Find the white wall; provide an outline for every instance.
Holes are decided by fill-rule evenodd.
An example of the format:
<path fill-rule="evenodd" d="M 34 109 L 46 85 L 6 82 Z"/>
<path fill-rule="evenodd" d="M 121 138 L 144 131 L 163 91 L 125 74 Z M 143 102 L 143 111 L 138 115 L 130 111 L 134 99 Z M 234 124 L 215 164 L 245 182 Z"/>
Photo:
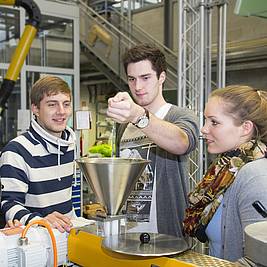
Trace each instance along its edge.
<path fill-rule="evenodd" d="M 86 103 L 86 107 L 91 111 L 92 119 L 92 129 L 88 130 L 82 130 L 83 146 L 83 155 L 86 155 L 88 152 L 89 146 L 90 148 L 93 144 L 94 145 L 96 138 L 96 114 L 95 105 L 94 101 L 91 101 L 89 100 L 93 98 L 91 97 L 89 97 L 89 93 L 87 87 L 81 84 L 80 89 L 80 106 L 82 106 L 82 102 L 85 101 Z"/>

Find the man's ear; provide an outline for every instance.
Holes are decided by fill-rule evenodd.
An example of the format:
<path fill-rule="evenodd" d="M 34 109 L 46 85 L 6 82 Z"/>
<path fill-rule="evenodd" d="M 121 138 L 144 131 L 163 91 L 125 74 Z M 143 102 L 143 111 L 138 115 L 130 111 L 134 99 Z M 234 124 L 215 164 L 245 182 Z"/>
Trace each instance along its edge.
<path fill-rule="evenodd" d="M 31 106 L 31 110 L 34 115 L 39 116 L 39 109 L 36 105 L 32 104 Z"/>
<path fill-rule="evenodd" d="M 161 73 L 159 77 L 159 81 L 162 85 L 163 84 L 166 78 L 166 72 L 165 71 L 161 72 Z"/>
<path fill-rule="evenodd" d="M 243 122 L 242 126 L 244 135 L 250 135 L 252 136 L 254 132 L 254 125 L 252 121 L 248 120 L 244 122 Z"/>

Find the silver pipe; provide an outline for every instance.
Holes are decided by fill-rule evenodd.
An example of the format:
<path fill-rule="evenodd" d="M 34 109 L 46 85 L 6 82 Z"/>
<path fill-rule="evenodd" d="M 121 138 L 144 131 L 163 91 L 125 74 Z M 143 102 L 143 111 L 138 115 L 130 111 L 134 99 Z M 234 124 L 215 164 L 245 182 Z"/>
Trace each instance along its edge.
<path fill-rule="evenodd" d="M 183 42 L 183 27 L 184 23 L 183 22 L 184 18 L 183 13 L 184 12 L 183 5 L 183 0 L 179 1 L 178 2 L 178 48 L 177 69 L 177 102 L 178 106 L 182 106 L 182 102 L 183 88 L 184 87 L 183 82 L 183 55 L 184 51 Z"/>
<path fill-rule="evenodd" d="M 223 40 L 222 49 L 222 87 L 225 87 L 226 81 L 226 32 L 227 28 L 226 24 L 227 18 L 227 1 L 223 6 L 223 26 L 222 31 L 223 29 L 222 37 L 223 35 L 222 42 Z"/>
<path fill-rule="evenodd" d="M 227 7 L 225 2 L 223 5 L 219 5 L 218 8 L 218 31 L 217 48 L 218 46 L 217 53 L 217 88 L 221 88 L 225 86 L 225 64 L 226 44 L 226 15 Z"/>
<path fill-rule="evenodd" d="M 201 116 L 200 123 L 200 128 L 203 127 L 204 123 L 204 110 L 205 104 L 211 91 L 212 85 L 211 72 L 212 74 L 212 64 L 211 62 L 212 54 L 212 10 L 209 6 L 205 11 L 205 18 L 206 16 L 205 25 L 205 33 L 206 31 L 205 40 L 205 83 L 203 93 L 199 96 L 201 97 L 200 102 L 201 103 L 200 110 L 202 110 L 202 114 L 199 115 Z M 207 153 L 203 138 L 201 138 L 200 141 L 201 152 L 204 158 L 204 160 L 200 161 L 202 166 L 201 169 L 202 169 L 202 173 L 200 174 L 204 174 L 204 170 L 206 170 L 208 166 L 207 165 L 208 161 L 207 160 Z M 209 0 L 208 4 L 212 4 L 210 3 L 214 0 Z"/>
<path fill-rule="evenodd" d="M 207 8 L 205 12 L 206 19 L 205 22 L 205 33 L 206 31 L 205 40 L 205 82 L 204 89 L 203 94 L 204 92 L 203 99 L 203 103 L 205 103 L 209 94 L 210 94 L 211 90 L 211 83 L 212 85 L 211 78 L 211 74 L 212 70 L 211 65 L 212 67 L 211 60 L 212 54 L 211 50 L 212 44 L 212 12 L 211 8 Z M 212 0 L 207 0 L 210 2 L 207 4 L 210 4 Z"/>
<path fill-rule="evenodd" d="M 204 107 L 204 56 L 204 44 L 205 26 L 204 28 L 205 22 L 205 6 L 203 1 L 200 6 L 200 56 L 200 60 L 199 67 L 200 65 L 199 74 L 199 78 L 200 76 L 199 83 L 200 81 L 199 88 L 199 123 L 201 127 L 203 126 L 204 116 L 203 117 Z M 203 163 L 204 149 L 204 144 L 203 139 L 199 139 L 199 152 L 198 156 L 199 170 L 198 169 L 199 177 L 200 180 L 204 172 Z"/>

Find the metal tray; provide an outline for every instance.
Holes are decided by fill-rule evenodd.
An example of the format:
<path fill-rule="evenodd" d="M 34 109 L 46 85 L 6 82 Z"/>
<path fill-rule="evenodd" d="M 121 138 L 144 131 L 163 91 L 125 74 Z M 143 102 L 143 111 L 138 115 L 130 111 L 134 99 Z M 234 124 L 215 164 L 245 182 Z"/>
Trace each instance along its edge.
<path fill-rule="evenodd" d="M 181 253 L 189 249 L 189 246 L 186 241 L 180 238 L 173 236 L 161 234 L 156 234 L 150 233 L 150 241 L 147 243 L 141 243 L 140 238 L 140 233 L 125 233 L 127 234 L 113 235 L 104 238 L 102 242 L 102 247 L 109 250 L 115 252 L 129 255 L 144 256 L 146 257 L 151 256 L 151 257 L 172 255 L 176 254 Z"/>

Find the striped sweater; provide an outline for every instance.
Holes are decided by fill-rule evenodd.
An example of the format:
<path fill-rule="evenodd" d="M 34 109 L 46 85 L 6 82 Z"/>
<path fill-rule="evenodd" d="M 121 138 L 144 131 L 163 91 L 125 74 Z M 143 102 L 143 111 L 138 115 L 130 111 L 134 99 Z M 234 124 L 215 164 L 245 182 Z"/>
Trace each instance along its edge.
<path fill-rule="evenodd" d="M 11 220 L 18 219 L 22 224 L 26 224 L 34 218 L 43 217 L 55 211 L 72 217 L 74 214 L 71 198 L 72 188 L 72 183 L 74 168 L 75 134 L 68 126 L 63 133 L 62 138 L 58 138 L 50 134 L 46 131 L 34 120 L 32 120 L 29 131 L 15 138 L 8 143 L 1 152 L 0 165 L 0 175 L 3 188 L 2 195 L 1 208 L 6 220 Z"/>

